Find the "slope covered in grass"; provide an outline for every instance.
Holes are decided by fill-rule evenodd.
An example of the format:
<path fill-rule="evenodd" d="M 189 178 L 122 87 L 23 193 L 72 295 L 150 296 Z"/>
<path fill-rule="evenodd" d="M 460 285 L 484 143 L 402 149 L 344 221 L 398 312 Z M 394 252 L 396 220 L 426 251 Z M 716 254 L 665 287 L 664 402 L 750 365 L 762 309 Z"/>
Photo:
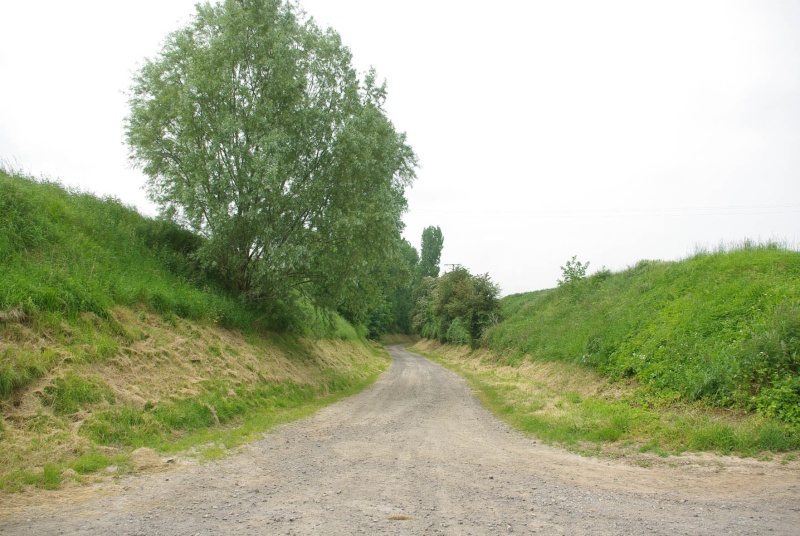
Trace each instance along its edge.
<path fill-rule="evenodd" d="M 170 454 L 191 448 L 203 456 L 216 456 L 225 449 L 253 437 L 277 423 L 288 421 L 369 385 L 388 365 L 387 353 L 358 340 L 316 340 L 289 335 L 267 335 L 224 328 L 212 322 L 160 316 L 141 307 L 115 307 L 104 320 L 88 312 L 57 327 L 43 328 L 35 322 L 0 324 L 0 348 L 4 357 L 19 352 L 32 356 L 51 356 L 46 373 L 15 390 L 1 401 L 0 440 L 0 490 L 15 491 L 30 486 L 53 488 L 70 481 L 90 481 L 98 470 L 115 476 L 136 468 L 136 450 L 144 447 Z M 86 355 L 94 335 L 116 348 L 102 355 Z"/>
<path fill-rule="evenodd" d="M 226 327 L 238 329 L 292 328 L 295 332 L 323 337 L 337 337 L 353 329 L 334 314 L 329 322 L 310 309 L 304 318 L 283 318 L 244 306 L 234 295 L 227 293 L 204 275 L 192 259 L 192 252 L 199 246 L 200 238 L 168 222 L 146 218 L 114 199 L 99 199 L 90 194 L 66 191 L 60 184 L 36 181 L 0 171 L 0 321 L 35 321 L 39 330 L 58 329 L 65 320 L 74 325 L 81 325 L 80 316 L 89 313 L 108 322 L 103 329 L 76 330 L 75 341 L 85 337 L 84 352 L 87 359 L 108 357 L 118 351 L 119 343 L 112 341 L 117 329 L 110 313 L 116 306 L 141 307 L 161 315 L 214 322 Z M 44 374 L 54 360 L 47 356 L 33 356 L 18 352 L 13 346 L 0 353 L 0 397 L 4 397 L 33 377 Z"/>
<path fill-rule="evenodd" d="M 237 303 L 230 297 L 203 283 L 197 269 L 187 256 L 199 245 L 199 238 L 169 223 L 146 218 L 114 199 L 99 199 L 90 194 L 68 191 L 56 183 L 39 182 L 0 171 L 0 281 L 0 310 L 13 311 L 27 315 L 39 312 L 50 312 L 67 315 L 88 311 L 103 317 L 113 305 L 143 304 L 160 313 L 170 313 L 193 318 L 210 317 L 235 326 L 247 321 Z"/>
<path fill-rule="evenodd" d="M 246 306 L 201 271 L 191 257 L 201 239 L 169 223 L 146 218 L 114 199 L 104 199 L 0 171 L 0 438 L 0 490 L 18 490 L 28 485 L 50 488 L 108 467 L 114 475 L 131 467 L 131 452 L 142 447 L 171 451 L 200 444 L 227 445 L 334 398 L 364 387 L 388 364 L 386 353 L 367 344 L 355 328 L 334 314 L 322 314 L 310 309 L 281 317 L 275 308 Z"/>
<path fill-rule="evenodd" d="M 800 253 L 771 245 L 757 246 L 747 245 L 728 251 L 700 254 L 680 262 L 643 261 L 621 273 L 602 271 L 586 279 L 549 290 L 506 297 L 504 303 L 506 319 L 487 333 L 488 346 L 505 354 L 506 364 L 516 364 L 526 359 L 567 361 L 588 366 L 613 378 L 633 378 L 642 386 L 638 395 L 650 405 L 692 400 L 710 405 L 752 411 L 789 423 L 800 423 Z"/>
<path fill-rule="evenodd" d="M 411 348 L 432 358 L 463 376 L 488 408 L 522 432 L 529 433 L 544 441 L 557 444 L 585 454 L 628 458 L 635 463 L 650 464 L 655 453 L 658 457 L 687 452 L 709 452 L 757 457 L 764 460 L 779 458 L 782 462 L 795 461 L 800 450 L 800 435 L 796 426 L 763 416 L 709 407 L 697 402 L 673 403 L 667 406 L 643 404 L 635 380 L 615 380 L 583 365 L 561 360 L 507 360 L 507 352 L 467 346 L 444 345 L 425 339 Z"/>

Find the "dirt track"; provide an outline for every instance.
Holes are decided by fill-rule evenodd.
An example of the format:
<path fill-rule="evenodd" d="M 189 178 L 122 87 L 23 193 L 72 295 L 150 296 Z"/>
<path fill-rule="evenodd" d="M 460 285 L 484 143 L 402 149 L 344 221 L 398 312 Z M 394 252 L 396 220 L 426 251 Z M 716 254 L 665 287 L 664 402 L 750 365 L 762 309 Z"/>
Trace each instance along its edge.
<path fill-rule="evenodd" d="M 591 534 L 796 535 L 800 526 L 800 466 L 726 458 L 682 456 L 648 468 L 620 461 L 585 458 L 542 445 L 511 431 L 483 408 L 458 376 L 398 347 L 392 347 L 393 366 L 375 385 L 361 394 L 324 409 L 311 418 L 282 427 L 232 457 L 208 465 L 180 464 L 170 471 L 132 477 L 100 489 L 68 490 L 30 496 L 0 503 L 0 535 L 101 534 L 139 535 L 256 534 Z"/>

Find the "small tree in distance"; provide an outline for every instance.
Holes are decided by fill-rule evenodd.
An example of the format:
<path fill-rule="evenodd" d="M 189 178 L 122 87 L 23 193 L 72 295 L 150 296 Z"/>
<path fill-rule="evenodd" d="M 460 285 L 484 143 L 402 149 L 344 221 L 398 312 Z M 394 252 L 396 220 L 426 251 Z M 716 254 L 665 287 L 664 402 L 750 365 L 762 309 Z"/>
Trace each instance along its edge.
<path fill-rule="evenodd" d="M 437 278 L 427 276 L 415 290 L 413 327 L 424 337 L 436 339 L 442 342 L 458 344 L 477 344 L 486 329 L 498 321 L 500 310 L 499 296 L 500 289 L 487 274 L 474 276 L 463 266 L 457 267 Z"/>
<path fill-rule="evenodd" d="M 422 235 L 420 258 L 418 266 L 418 276 L 419 280 L 427 276 L 435 278 L 439 276 L 440 270 L 440 262 L 444 239 L 440 227 L 436 226 L 429 226 L 424 229 Z"/>
<path fill-rule="evenodd" d="M 577 260 L 577 256 L 573 255 L 571 259 L 566 262 L 566 265 L 561 267 L 562 273 L 562 279 L 558 279 L 558 285 L 561 286 L 565 284 L 572 284 L 586 277 L 586 272 L 589 266 L 590 262 L 582 263 Z"/>

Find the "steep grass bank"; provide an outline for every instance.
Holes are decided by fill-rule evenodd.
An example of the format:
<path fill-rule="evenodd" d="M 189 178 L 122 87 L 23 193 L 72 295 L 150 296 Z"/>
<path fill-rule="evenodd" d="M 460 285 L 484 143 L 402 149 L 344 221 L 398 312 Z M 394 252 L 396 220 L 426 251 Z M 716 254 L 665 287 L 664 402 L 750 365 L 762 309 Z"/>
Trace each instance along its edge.
<path fill-rule="evenodd" d="M 788 423 L 800 424 L 800 253 L 775 246 L 746 244 L 731 251 L 700 254 L 681 262 L 643 261 L 620 274 L 603 271 L 581 281 L 545 291 L 507 297 L 504 301 L 505 320 L 488 332 L 485 342 L 503 356 L 501 364 L 517 366 L 529 360 L 560 361 L 586 366 L 612 378 L 634 378 L 641 387 L 636 393 L 641 402 L 653 406 L 666 406 L 687 401 L 699 401 L 708 406 L 753 412 Z"/>
<path fill-rule="evenodd" d="M 168 222 L 146 218 L 114 199 L 99 199 L 90 194 L 68 191 L 60 185 L 9 174 L 0 169 L 0 323 L 21 323 L 34 326 L 39 333 L 60 333 L 64 325 L 68 326 L 71 339 L 81 347 L 76 358 L 89 361 L 112 356 L 132 338 L 115 321 L 112 311 L 117 307 L 142 307 L 167 319 L 181 318 L 214 323 L 225 327 L 252 332 L 262 332 L 275 327 L 288 328 L 296 334 L 321 338 L 357 338 L 353 328 L 337 315 L 323 315 L 310 309 L 293 318 L 245 305 L 204 274 L 192 256 L 202 239 Z M 47 373 L 57 360 L 53 352 L 31 353 L 20 349 L 11 341 L 0 349 L 0 400 Z M 104 320 L 101 328 L 85 320 L 86 314 Z"/>
<path fill-rule="evenodd" d="M 202 239 L 169 223 L 146 218 L 114 199 L 104 199 L 0 171 L 0 462 L 0 490 L 17 490 L 29 486 L 50 488 L 103 471 L 116 475 L 131 467 L 130 453 L 142 446 L 167 452 L 207 443 L 217 445 L 201 449 L 208 454 L 344 394 L 363 388 L 387 366 L 388 358 L 383 351 L 369 345 L 355 329 L 337 315 L 310 310 L 282 314 L 279 308 L 245 306 L 200 269 L 191 256 Z"/>
<path fill-rule="evenodd" d="M 156 313 L 198 320 L 207 319 L 230 328 L 292 331 L 317 337 L 337 337 L 346 323 L 336 316 L 321 315 L 310 307 L 303 311 L 290 311 L 272 303 L 244 306 L 235 295 L 227 292 L 199 266 L 193 255 L 202 243 L 202 238 L 167 221 L 147 218 L 114 198 L 100 199 L 90 194 L 66 189 L 58 183 L 39 181 L 0 170 L 0 313 L 0 319 L 18 319 L 37 313 L 54 313 L 69 317 L 88 312 L 104 318 L 113 306 L 145 306 Z"/>
<path fill-rule="evenodd" d="M 532 434 L 538 438 L 586 454 L 614 457 L 626 456 L 643 465 L 652 463 L 652 454 L 664 456 L 686 452 L 711 452 L 759 457 L 763 459 L 795 460 L 800 449 L 800 435 L 789 425 L 759 416 L 717 410 L 690 403 L 654 408 L 640 404 L 636 395 L 638 384 L 633 380 L 613 380 L 585 366 L 566 361 L 509 358 L 509 354 L 485 349 L 474 350 L 467 346 L 444 345 L 430 340 L 422 340 L 410 348 L 437 361 L 463 376 L 489 409 L 520 431 Z"/>
<path fill-rule="evenodd" d="M 38 313 L 53 313 L 70 316 L 88 312 L 104 318 L 114 305 L 145 305 L 156 312 L 190 318 L 213 318 L 227 325 L 241 327 L 253 319 L 235 301 L 204 278 L 189 256 L 198 246 L 200 238 L 169 223 L 146 218 L 114 199 L 99 199 L 89 194 L 67 190 L 57 183 L 40 182 L 0 171 L 0 308 L 7 316 L 28 316 Z"/>
<path fill-rule="evenodd" d="M 195 447 L 201 455 L 212 456 L 281 422 L 295 418 L 371 383 L 389 364 L 387 353 L 360 340 L 316 340 L 294 336 L 246 334 L 213 324 L 176 318 L 165 319 L 144 309 L 118 307 L 105 320 L 88 313 L 81 316 L 81 322 L 94 327 L 82 329 L 81 339 L 73 338 L 72 325 L 65 323 L 57 330 L 41 329 L 34 323 L 0 324 L 0 347 L 5 353 L 20 351 L 35 355 L 49 353 L 54 363 L 45 374 L 3 399 L 0 438 L 0 489 L 14 491 L 29 486 L 53 488 L 65 481 L 85 481 L 88 475 L 104 469 L 107 475 L 123 474 L 131 468 L 131 453 L 143 446 L 163 452 L 175 452 Z M 117 350 L 91 359 L 85 358 L 84 334 L 101 333 Z"/>

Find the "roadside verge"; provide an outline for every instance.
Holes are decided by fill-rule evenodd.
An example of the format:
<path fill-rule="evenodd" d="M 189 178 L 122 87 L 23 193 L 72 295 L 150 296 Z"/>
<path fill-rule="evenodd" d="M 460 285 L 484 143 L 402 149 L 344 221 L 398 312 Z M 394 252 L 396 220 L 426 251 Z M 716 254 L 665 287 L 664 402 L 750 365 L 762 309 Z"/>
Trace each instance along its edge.
<path fill-rule="evenodd" d="M 653 454 L 663 457 L 690 452 L 707 452 L 724 455 L 749 456 L 764 460 L 792 461 L 798 459 L 800 440 L 787 426 L 753 415 L 706 407 L 696 403 L 654 407 L 643 404 L 637 395 L 637 384 L 631 380 L 613 381 L 588 368 L 565 362 L 514 360 L 515 366 L 504 365 L 501 354 L 484 349 L 474 350 L 467 346 L 444 345 L 430 340 L 423 340 L 408 349 L 433 359 L 464 377 L 481 400 L 493 413 L 519 430 L 554 445 L 587 455 L 614 457 L 634 457 L 645 454 L 640 463 L 650 464 Z"/>

